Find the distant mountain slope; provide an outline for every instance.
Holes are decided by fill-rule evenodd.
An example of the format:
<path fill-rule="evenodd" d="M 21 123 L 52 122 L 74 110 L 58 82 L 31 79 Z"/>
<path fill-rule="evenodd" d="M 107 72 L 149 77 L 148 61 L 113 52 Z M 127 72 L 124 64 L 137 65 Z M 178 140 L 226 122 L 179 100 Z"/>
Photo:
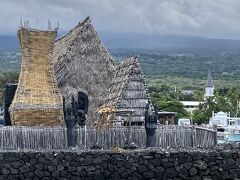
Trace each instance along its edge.
<path fill-rule="evenodd" d="M 188 47 L 195 48 L 240 48 L 240 40 L 224 39 L 209 39 L 195 36 L 179 35 L 149 35 L 145 34 L 125 33 L 99 33 L 101 39 L 105 45 L 108 49 L 127 48 L 149 48 L 147 49 L 156 48 L 165 48 L 163 47 L 170 48 L 184 48 Z M 19 48 L 17 36 L 0 36 L 0 50 L 5 49 L 17 49 Z M 59 36 L 66 33 L 62 32 L 58 32 Z"/>
<path fill-rule="evenodd" d="M 18 40 L 16 36 L 0 36 L 0 50 L 9 50 L 18 49 L 20 48 Z"/>
<path fill-rule="evenodd" d="M 15 35 L 0 35 L 0 50 L 20 50 L 20 47 L 18 37 Z M 60 37 L 64 35 L 65 34 L 67 33 L 65 32 L 58 32 L 58 37 Z"/>
<path fill-rule="evenodd" d="M 135 34 L 131 33 L 127 34 L 109 33 L 111 34 L 104 33 L 100 33 L 100 36 L 107 47 L 112 49 L 123 48 L 146 48 L 150 49 L 155 48 L 174 48 L 172 47 L 179 48 L 184 48 L 188 47 L 195 48 L 204 48 L 208 47 L 219 48 L 233 48 L 240 47 L 240 40 L 224 39 L 209 39 L 195 36 L 179 35 L 167 35 L 169 34 L 161 35 L 153 35 L 139 34 Z"/>

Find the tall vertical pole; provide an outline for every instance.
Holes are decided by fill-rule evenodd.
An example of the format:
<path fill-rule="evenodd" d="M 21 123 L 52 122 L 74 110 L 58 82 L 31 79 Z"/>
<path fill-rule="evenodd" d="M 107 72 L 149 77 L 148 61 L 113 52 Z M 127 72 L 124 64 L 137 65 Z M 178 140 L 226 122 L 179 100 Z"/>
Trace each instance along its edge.
<path fill-rule="evenodd" d="M 132 111 L 130 110 L 128 116 L 129 120 L 129 124 L 128 128 L 129 126 L 128 135 L 128 145 L 130 145 L 131 141 L 131 121 Z"/>
<path fill-rule="evenodd" d="M 88 126 L 84 125 L 85 132 L 84 143 L 85 149 L 87 149 L 87 127 Z"/>

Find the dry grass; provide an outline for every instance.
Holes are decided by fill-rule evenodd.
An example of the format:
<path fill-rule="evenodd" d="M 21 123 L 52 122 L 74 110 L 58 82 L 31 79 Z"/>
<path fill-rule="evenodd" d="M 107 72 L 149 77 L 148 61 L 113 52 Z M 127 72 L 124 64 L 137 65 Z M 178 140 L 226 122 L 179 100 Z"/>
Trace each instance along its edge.
<path fill-rule="evenodd" d="M 88 95 L 89 101 L 89 106 L 87 118 L 87 125 L 93 125 L 99 118 L 99 114 L 96 110 L 102 105 L 103 105 L 106 97 L 109 93 L 109 87 L 113 76 L 114 64 L 111 57 L 104 46 L 99 38 L 97 33 L 91 24 L 89 18 L 87 18 L 81 23 L 80 23 L 66 35 L 55 42 L 54 55 L 54 67 L 56 78 L 57 76 L 58 85 L 62 93 L 66 100 L 66 104 L 68 107 L 71 103 L 71 95 L 77 96 L 78 91 L 82 91 Z"/>

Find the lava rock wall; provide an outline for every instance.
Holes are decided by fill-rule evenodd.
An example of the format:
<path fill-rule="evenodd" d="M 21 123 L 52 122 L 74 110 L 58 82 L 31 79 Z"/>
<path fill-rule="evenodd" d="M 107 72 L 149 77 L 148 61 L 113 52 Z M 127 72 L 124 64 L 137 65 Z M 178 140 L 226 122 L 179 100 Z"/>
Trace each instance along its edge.
<path fill-rule="evenodd" d="M 167 150 L 163 151 L 159 150 L 134 150 L 136 151 L 124 152 L 100 151 L 88 151 L 84 152 L 80 151 L 59 151 L 37 152 L 0 152 L 0 179 L 85 179 L 134 179 L 138 180 L 143 179 L 210 179 L 233 179 L 240 178 L 240 152 L 237 150 L 214 150 L 210 151 L 200 150 Z"/>

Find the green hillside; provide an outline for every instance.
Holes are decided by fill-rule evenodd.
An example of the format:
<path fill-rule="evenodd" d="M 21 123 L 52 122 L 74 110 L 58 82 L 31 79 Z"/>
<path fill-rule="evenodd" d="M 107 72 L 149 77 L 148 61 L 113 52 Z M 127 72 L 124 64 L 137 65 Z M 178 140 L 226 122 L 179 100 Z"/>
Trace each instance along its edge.
<path fill-rule="evenodd" d="M 120 49 L 110 50 L 110 52 L 116 61 L 118 62 L 129 56 L 139 55 L 140 64 L 147 79 L 149 86 L 153 86 L 157 87 L 163 84 L 169 85 L 170 87 L 174 88 L 175 86 L 180 89 L 202 89 L 206 82 L 207 72 L 210 67 L 214 81 L 215 87 L 226 87 L 240 85 L 240 49 L 186 49 L 176 49 L 172 48 L 170 49 L 151 50 L 143 49 Z M 0 73 L 12 70 L 19 70 L 20 66 L 20 60 L 21 54 L 17 51 L 2 51 L 0 53 Z"/>

